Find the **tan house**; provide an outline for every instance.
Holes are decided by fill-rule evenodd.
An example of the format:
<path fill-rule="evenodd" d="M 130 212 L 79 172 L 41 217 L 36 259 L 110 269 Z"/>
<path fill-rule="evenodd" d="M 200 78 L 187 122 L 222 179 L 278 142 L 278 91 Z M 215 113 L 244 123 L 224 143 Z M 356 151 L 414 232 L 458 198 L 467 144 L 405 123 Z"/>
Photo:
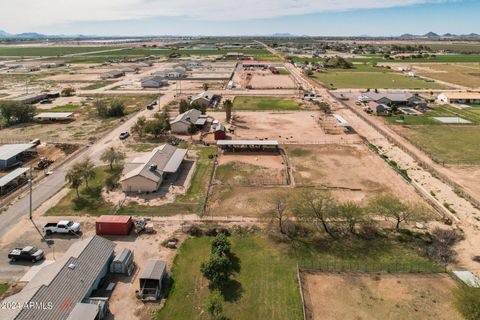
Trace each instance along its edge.
<path fill-rule="evenodd" d="M 123 192 L 130 192 L 145 193 L 157 191 L 167 175 L 176 173 L 184 160 L 187 150 L 175 147 L 168 144 L 164 144 L 143 157 L 136 158 L 126 165 L 123 175 L 120 180 Z"/>
<path fill-rule="evenodd" d="M 437 97 L 437 101 L 440 103 L 466 104 L 480 104 L 480 92 L 450 92 L 446 93 L 442 93 Z"/>

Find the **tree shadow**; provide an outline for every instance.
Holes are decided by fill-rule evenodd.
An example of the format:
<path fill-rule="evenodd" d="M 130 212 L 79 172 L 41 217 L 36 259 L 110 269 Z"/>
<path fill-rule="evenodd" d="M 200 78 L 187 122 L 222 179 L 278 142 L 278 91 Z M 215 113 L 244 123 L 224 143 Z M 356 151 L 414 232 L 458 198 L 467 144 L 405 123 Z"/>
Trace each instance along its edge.
<path fill-rule="evenodd" d="M 236 280 L 232 279 L 230 279 L 220 290 L 225 301 L 229 302 L 233 302 L 237 301 L 241 298 L 244 291 L 242 286 L 240 282 Z"/>

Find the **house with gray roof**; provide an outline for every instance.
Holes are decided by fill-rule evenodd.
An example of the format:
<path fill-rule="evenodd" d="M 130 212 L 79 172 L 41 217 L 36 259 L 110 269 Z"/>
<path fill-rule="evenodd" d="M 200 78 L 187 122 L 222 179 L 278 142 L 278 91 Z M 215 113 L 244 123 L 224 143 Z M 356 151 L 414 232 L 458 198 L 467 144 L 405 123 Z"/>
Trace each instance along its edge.
<path fill-rule="evenodd" d="M 145 78 L 144 77 L 141 81 L 141 84 L 142 88 L 160 88 L 166 86 L 168 86 L 168 82 L 164 80 L 165 79 L 159 76 L 150 76 Z"/>
<path fill-rule="evenodd" d="M 143 157 L 136 158 L 130 161 L 125 167 L 124 173 L 120 180 L 123 192 L 130 192 L 145 193 L 157 191 L 167 175 L 176 173 L 180 167 L 186 155 L 187 151 L 186 149 L 180 149 L 174 146 L 168 144 L 164 144 Z"/>
<path fill-rule="evenodd" d="M 173 133 L 184 134 L 188 132 L 188 128 L 193 124 L 200 128 L 204 126 L 207 120 L 207 116 L 202 114 L 199 110 L 195 109 L 191 109 L 179 115 L 176 118 L 170 121 L 171 131 Z"/>
<path fill-rule="evenodd" d="M 77 313 L 79 309 L 84 311 L 82 320 L 102 319 L 107 314 L 107 298 L 99 297 L 91 297 L 94 290 L 98 289 L 102 280 L 108 272 L 109 266 L 114 256 L 114 250 L 115 244 L 111 241 L 99 236 L 93 236 L 77 242 L 70 247 L 62 258 L 53 263 L 42 268 L 38 272 L 20 292 L 4 299 L 2 303 L 21 307 L 9 308 L 0 308 L 0 319 L 5 320 L 55 320 L 80 319 L 69 315 Z M 89 307 L 92 303 L 96 308 Z M 93 312 L 94 308 L 97 312 Z"/>
<path fill-rule="evenodd" d="M 416 95 L 410 94 L 412 93 L 403 92 L 383 93 L 367 92 L 362 94 L 359 100 L 366 102 L 374 101 L 380 104 L 388 105 L 392 103 L 399 106 L 402 105 L 413 105 L 416 101 L 417 103 L 424 100 Z"/>

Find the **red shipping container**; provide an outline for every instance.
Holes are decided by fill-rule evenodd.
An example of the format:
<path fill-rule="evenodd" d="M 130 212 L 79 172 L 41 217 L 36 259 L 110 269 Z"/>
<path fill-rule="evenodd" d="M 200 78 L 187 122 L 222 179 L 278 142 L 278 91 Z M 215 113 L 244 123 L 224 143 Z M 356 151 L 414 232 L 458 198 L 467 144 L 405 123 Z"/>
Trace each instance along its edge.
<path fill-rule="evenodd" d="M 133 221 L 131 216 L 120 216 L 102 215 L 96 222 L 96 235 L 128 235 L 133 225 Z"/>

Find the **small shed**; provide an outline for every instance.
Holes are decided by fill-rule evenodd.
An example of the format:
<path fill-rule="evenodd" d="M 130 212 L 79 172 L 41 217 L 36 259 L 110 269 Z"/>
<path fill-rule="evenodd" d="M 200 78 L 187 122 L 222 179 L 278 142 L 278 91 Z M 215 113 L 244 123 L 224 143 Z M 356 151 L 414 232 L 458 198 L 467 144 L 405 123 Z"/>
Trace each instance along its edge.
<path fill-rule="evenodd" d="M 134 267 L 133 259 L 134 255 L 132 250 L 125 248 L 123 248 L 115 257 L 110 266 L 110 272 L 113 273 L 127 274 L 129 276 L 132 274 Z"/>
<path fill-rule="evenodd" d="M 214 136 L 215 140 L 222 140 L 226 139 L 226 129 L 223 125 L 219 124 L 217 124 L 214 129 Z"/>
<path fill-rule="evenodd" d="M 131 230 L 133 225 L 133 221 L 131 216 L 122 216 L 102 215 L 96 222 L 96 235 L 128 235 Z"/>
<path fill-rule="evenodd" d="M 149 260 L 146 265 L 139 279 L 140 283 L 140 289 L 139 293 L 141 300 L 146 301 L 158 300 L 161 295 L 162 286 L 162 282 L 166 275 L 166 262 L 159 260 Z"/>

